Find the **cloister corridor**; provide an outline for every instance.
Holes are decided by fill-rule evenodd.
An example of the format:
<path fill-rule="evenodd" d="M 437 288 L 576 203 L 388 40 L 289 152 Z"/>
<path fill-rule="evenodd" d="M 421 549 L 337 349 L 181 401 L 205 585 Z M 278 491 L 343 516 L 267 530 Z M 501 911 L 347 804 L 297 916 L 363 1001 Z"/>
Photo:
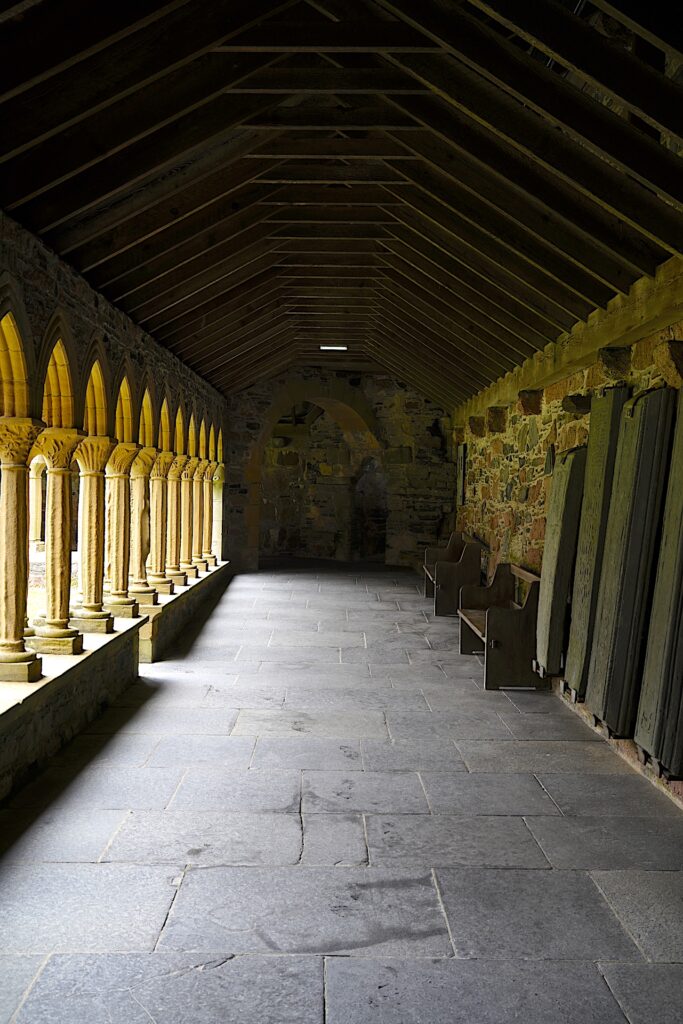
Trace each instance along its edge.
<path fill-rule="evenodd" d="M 192 623 L 165 661 L 141 667 L 141 677 L 0 811 L 1 1021 L 36 1024 L 68 1019 L 73 1024 L 216 1024 L 409 1024 L 525 1021 L 529 1024 L 644 1024 L 679 1020 L 674 975 L 683 950 L 676 905 L 683 895 L 683 815 L 550 692 L 484 692 L 478 659 L 457 653 L 457 619 L 434 619 L 414 572 L 360 566 L 327 568 L 301 562 L 277 571 L 242 574 Z"/>

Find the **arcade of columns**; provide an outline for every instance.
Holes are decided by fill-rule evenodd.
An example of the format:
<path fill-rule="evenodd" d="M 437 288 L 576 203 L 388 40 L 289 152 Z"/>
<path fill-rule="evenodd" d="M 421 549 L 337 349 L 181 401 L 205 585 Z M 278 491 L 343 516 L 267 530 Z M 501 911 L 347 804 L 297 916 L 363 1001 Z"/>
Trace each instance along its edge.
<path fill-rule="evenodd" d="M 223 475 L 221 428 L 207 416 L 190 413 L 187 431 L 180 398 L 173 419 L 168 398 L 164 398 L 156 423 L 149 386 L 145 389 L 137 416 L 128 377 L 123 375 L 115 402 L 115 419 L 107 420 L 108 401 L 100 357 L 94 361 L 87 378 L 81 428 L 75 427 L 74 403 L 66 349 L 59 338 L 52 347 L 43 384 L 41 420 L 28 415 L 30 384 L 19 331 L 11 312 L 0 319 L 0 372 L 2 376 L 2 404 L 0 420 L 0 638 L 0 681 L 36 681 L 42 674 L 41 654 L 79 654 L 83 648 L 83 632 L 112 633 L 115 618 L 154 614 L 160 593 L 167 596 L 216 564 L 220 541 L 214 541 L 214 495 L 220 510 Z M 43 510 L 43 473 L 46 478 L 44 505 L 45 572 L 45 609 L 29 623 L 27 616 L 29 539 L 39 539 Z M 71 591 L 72 475 L 78 476 L 78 592 Z"/>

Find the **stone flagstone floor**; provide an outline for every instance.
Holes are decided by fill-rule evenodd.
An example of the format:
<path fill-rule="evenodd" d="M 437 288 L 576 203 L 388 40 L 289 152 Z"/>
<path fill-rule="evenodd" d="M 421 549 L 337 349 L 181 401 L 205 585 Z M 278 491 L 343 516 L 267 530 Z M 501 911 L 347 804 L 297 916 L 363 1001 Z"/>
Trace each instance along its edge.
<path fill-rule="evenodd" d="M 414 575 L 400 571 L 323 570 L 312 566 L 240 576 L 167 661 L 144 668 L 141 680 L 0 812 L 0 1020 L 29 1024 L 478 1024 L 673 1024 L 683 1017 L 683 815 L 549 693 L 484 693 L 477 660 L 457 655 L 457 624 L 451 619 L 434 621 Z"/>

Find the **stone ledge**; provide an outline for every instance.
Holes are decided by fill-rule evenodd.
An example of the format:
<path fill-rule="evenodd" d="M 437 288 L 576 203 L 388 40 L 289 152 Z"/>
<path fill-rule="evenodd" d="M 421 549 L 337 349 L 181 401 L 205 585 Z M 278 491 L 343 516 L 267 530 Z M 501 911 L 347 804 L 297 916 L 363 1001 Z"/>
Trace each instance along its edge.
<path fill-rule="evenodd" d="M 139 658 L 141 663 L 149 663 L 159 660 L 165 650 L 179 635 L 204 602 L 227 586 L 235 572 L 232 562 L 223 561 L 194 579 L 189 579 L 186 586 L 178 588 L 174 595 L 160 595 L 158 605 L 145 609 L 147 618 L 140 632 L 140 645 Z"/>
<path fill-rule="evenodd" d="M 139 644 L 140 632 L 148 622 L 147 617 L 135 619 L 116 619 L 114 634 L 85 634 L 83 654 L 75 655 L 43 655 L 43 677 L 35 683 L 0 682 L 0 800 L 96 717 L 138 677 Z"/>

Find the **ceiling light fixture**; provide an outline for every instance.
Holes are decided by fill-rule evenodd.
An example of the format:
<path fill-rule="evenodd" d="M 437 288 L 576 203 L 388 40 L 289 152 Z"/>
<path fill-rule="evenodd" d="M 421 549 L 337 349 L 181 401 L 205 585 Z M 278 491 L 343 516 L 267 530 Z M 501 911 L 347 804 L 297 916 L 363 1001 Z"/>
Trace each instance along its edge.
<path fill-rule="evenodd" d="M 345 345 L 319 345 L 320 351 L 347 351 L 348 347 Z"/>

